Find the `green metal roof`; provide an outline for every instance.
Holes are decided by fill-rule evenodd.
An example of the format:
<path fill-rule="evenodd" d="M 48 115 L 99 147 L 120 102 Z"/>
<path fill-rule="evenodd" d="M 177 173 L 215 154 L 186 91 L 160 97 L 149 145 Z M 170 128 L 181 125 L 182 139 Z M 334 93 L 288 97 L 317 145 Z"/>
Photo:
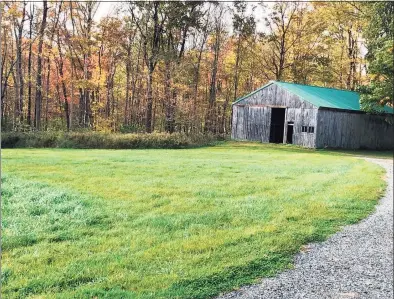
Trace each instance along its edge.
<path fill-rule="evenodd" d="M 330 108 L 352 110 L 361 111 L 359 99 L 361 98 L 358 93 L 352 91 L 321 87 L 297 84 L 293 83 L 289 83 L 277 81 L 271 81 L 269 84 L 265 85 L 252 93 L 248 95 L 243 97 L 236 102 L 238 102 L 253 94 L 266 87 L 272 84 L 275 84 L 285 89 L 298 96 L 302 99 L 312 104 L 317 107 L 321 107 Z M 384 112 L 392 114 L 394 111 L 391 107 L 385 106 L 383 108 Z"/>

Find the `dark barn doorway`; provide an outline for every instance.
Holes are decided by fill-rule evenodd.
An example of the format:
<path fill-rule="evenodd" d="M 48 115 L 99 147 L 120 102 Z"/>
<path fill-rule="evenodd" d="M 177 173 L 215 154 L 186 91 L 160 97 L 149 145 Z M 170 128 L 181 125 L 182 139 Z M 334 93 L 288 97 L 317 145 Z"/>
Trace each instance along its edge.
<path fill-rule="evenodd" d="M 288 122 L 287 131 L 287 136 L 286 141 L 288 144 L 292 144 L 293 142 L 293 135 L 294 123 L 292 122 Z"/>
<path fill-rule="evenodd" d="M 283 143 L 284 132 L 285 114 L 285 108 L 272 108 L 271 115 L 270 140 L 269 138 L 269 143 Z"/>

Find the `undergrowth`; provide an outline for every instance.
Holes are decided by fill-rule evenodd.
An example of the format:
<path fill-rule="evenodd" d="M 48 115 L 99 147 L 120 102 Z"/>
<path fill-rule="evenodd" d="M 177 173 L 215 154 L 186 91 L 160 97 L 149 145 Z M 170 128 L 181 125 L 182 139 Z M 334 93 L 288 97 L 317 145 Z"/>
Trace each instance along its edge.
<path fill-rule="evenodd" d="M 125 134 L 115 133 L 83 132 L 50 132 L 10 132 L 2 133 L 1 138 L 1 144 L 2 148 L 70 148 L 93 149 L 123 149 L 164 148 L 169 149 L 197 147 L 215 144 L 217 141 L 224 140 L 225 136 L 206 134 L 197 134 L 189 135 L 177 133 L 170 134 L 166 133 L 157 133 L 145 134 L 141 133 L 135 134 L 129 133 Z"/>

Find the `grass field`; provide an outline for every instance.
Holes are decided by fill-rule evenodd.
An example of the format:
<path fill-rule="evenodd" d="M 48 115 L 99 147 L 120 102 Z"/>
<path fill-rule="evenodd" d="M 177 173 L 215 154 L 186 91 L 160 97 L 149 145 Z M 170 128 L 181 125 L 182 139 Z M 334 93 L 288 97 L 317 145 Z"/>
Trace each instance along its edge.
<path fill-rule="evenodd" d="M 207 298 L 276 273 L 291 266 L 292 257 L 306 243 L 324 239 L 344 225 L 356 222 L 371 212 L 385 185 L 382 179 L 383 170 L 377 166 L 347 155 L 299 149 L 295 147 L 240 143 L 227 143 L 213 147 L 178 150 L 83 150 L 49 149 L 11 149 L 2 151 L 3 271 L 3 298 L 158 298 Z"/>

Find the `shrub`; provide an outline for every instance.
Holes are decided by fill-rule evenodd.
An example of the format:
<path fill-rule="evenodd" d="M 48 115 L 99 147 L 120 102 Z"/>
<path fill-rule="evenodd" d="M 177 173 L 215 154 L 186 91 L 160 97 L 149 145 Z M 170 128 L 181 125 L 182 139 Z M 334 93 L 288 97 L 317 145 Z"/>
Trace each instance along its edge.
<path fill-rule="evenodd" d="M 113 133 L 83 132 L 71 132 L 67 133 L 51 132 L 8 132 L 2 134 L 1 144 L 3 148 L 23 148 L 27 147 L 32 148 L 65 148 L 123 149 L 162 148 L 182 148 L 202 146 L 212 144 L 219 140 L 224 140 L 226 136 L 217 136 L 206 134 L 187 135 L 179 133 L 167 134 L 169 133 L 155 133 L 147 134 L 142 133 L 138 134 L 132 133 L 125 134 Z"/>
<path fill-rule="evenodd" d="M 36 133 L 30 132 L 10 132 L 8 133 L 2 133 L 1 138 L 1 144 L 3 148 L 12 148 L 19 147 L 17 148 L 30 147 L 56 147 L 57 142 L 60 138 L 60 134 L 56 132 L 40 132 Z"/>

